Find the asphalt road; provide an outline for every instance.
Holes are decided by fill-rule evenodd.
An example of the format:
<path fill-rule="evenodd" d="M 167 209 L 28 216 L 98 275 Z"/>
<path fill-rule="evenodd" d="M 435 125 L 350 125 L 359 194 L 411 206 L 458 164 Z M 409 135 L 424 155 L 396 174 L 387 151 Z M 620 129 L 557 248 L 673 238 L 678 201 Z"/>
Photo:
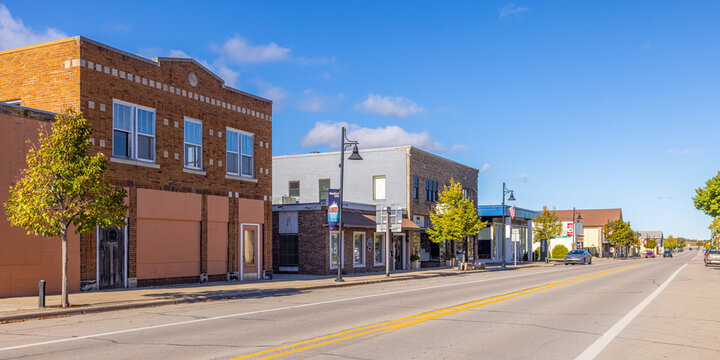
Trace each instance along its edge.
<path fill-rule="evenodd" d="M 591 265 L 545 267 L 322 290 L 278 296 L 190 304 L 30 321 L 0 325 L 0 359 L 30 358 L 51 359 L 225 359 L 239 358 L 330 359 L 592 359 L 683 359 L 720 359 L 720 268 L 705 268 L 697 251 L 682 253 L 672 259 L 649 259 L 597 262 Z"/>

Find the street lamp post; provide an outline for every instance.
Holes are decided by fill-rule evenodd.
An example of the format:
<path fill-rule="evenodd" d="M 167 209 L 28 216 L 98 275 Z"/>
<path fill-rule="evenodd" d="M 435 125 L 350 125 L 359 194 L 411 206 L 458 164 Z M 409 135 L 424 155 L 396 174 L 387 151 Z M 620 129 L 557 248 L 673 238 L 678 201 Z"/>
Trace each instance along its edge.
<path fill-rule="evenodd" d="M 344 155 L 346 147 L 353 146 L 352 154 L 348 158 L 348 160 L 362 160 L 362 158 L 359 154 L 357 145 L 359 141 L 352 141 L 346 138 L 346 128 L 342 127 L 340 152 L 341 156 L 339 167 L 340 167 L 339 205 L 338 214 L 338 229 L 339 229 L 337 257 L 338 267 L 336 282 L 343 282 L 342 273 L 343 263 L 342 259 L 343 251 L 343 244 L 344 240 L 343 231 L 342 215 L 343 207 L 343 192 L 344 170 Z"/>
<path fill-rule="evenodd" d="M 506 268 L 505 249 L 505 236 L 506 238 L 505 229 L 506 226 L 505 221 L 505 206 L 506 194 L 510 194 L 508 201 L 515 201 L 514 195 L 512 190 L 506 188 L 506 184 L 507 183 L 503 182 L 502 206 L 502 232 L 501 230 L 502 236 L 501 248 L 502 256 L 502 268 L 504 269 Z"/>

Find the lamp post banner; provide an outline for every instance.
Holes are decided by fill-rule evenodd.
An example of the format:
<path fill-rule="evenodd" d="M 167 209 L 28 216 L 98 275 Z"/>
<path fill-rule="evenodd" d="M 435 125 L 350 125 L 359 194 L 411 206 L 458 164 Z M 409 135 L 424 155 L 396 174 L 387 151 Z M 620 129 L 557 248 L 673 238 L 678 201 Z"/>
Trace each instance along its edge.
<path fill-rule="evenodd" d="M 339 218 L 339 199 L 340 193 L 339 189 L 328 189 L 328 206 L 327 210 L 328 214 L 328 227 L 330 231 L 334 231 L 337 226 Z"/>

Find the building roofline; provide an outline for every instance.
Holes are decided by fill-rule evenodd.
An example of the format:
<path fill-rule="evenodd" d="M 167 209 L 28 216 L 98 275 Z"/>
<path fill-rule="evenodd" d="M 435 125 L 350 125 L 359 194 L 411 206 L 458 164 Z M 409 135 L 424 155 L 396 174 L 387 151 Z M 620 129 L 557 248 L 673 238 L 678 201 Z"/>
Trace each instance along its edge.
<path fill-rule="evenodd" d="M 419 151 L 427 155 L 465 167 L 479 172 L 479 170 L 475 168 L 458 162 L 439 155 L 437 155 L 410 145 L 402 145 L 404 146 L 386 147 L 380 148 L 360 149 L 360 155 L 364 152 L 372 152 L 395 151 L 403 150 L 409 153 L 411 151 Z M 288 159 L 310 157 L 321 155 L 339 155 L 341 151 L 331 151 L 327 152 L 322 152 L 310 153 L 287 155 L 281 155 L 273 156 L 272 159 Z"/>
<path fill-rule="evenodd" d="M 43 121 L 51 122 L 55 120 L 56 113 L 41 110 L 27 107 L 0 102 L 0 114 L 5 114 L 9 115 L 35 119 Z"/>
<path fill-rule="evenodd" d="M 160 62 L 164 61 L 173 62 L 192 62 L 216 78 L 222 85 L 224 89 L 257 99 L 258 100 L 272 104 L 272 100 L 266 99 L 256 95 L 248 93 L 238 89 L 226 85 L 224 80 L 194 59 L 190 58 L 157 57 L 153 59 L 149 59 L 114 47 L 88 38 L 83 36 L 75 36 L 67 38 L 22 47 L 0 51 L 0 55 L 13 52 L 26 50 L 34 48 L 42 47 L 70 41 L 76 41 L 85 42 L 129 57 L 150 64 L 160 67 Z"/>

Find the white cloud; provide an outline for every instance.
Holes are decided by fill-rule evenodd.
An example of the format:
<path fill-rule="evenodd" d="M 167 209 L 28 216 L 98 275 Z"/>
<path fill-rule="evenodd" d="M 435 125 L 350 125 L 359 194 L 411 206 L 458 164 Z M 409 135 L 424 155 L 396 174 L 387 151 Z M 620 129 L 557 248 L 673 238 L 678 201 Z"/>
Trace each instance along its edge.
<path fill-rule="evenodd" d="M 341 127 L 345 126 L 349 130 L 347 135 L 349 139 L 359 141 L 361 148 L 367 149 L 371 148 L 410 145 L 430 151 L 446 151 L 444 146 L 431 138 L 428 132 L 409 132 L 398 126 L 390 126 L 375 128 L 369 128 L 343 122 L 317 122 L 313 128 L 304 136 L 300 139 L 300 145 L 305 148 L 315 146 L 327 146 L 331 148 L 339 148 L 338 139 L 341 132 Z"/>
<path fill-rule="evenodd" d="M 467 145 L 463 144 L 454 144 L 450 147 L 449 152 L 467 152 L 469 151 L 469 147 Z"/>
<path fill-rule="evenodd" d="M 20 18 L 13 18 L 10 12 L 4 4 L 0 4 L 0 50 L 4 50 L 36 44 L 69 37 L 65 33 L 53 28 L 49 28 L 42 32 L 38 32 L 25 26 Z"/>
<path fill-rule="evenodd" d="M 322 112 L 327 111 L 337 106 L 345 98 L 344 93 L 340 92 L 335 96 L 330 96 L 319 93 L 312 89 L 307 89 L 302 92 L 301 97 L 296 106 L 301 110 L 309 112 Z"/>
<path fill-rule="evenodd" d="M 271 84 L 262 81 L 258 81 L 258 87 L 260 91 L 259 96 L 269 99 L 273 101 L 273 111 L 278 111 L 282 109 L 285 105 L 286 101 L 289 96 L 289 92 L 280 87 L 271 85 Z"/>
<path fill-rule="evenodd" d="M 238 88 L 238 81 L 239 73 L 227 67 L 228 66 L 221 65 L 217 71 L 218 75 L 224 80 L 227 85 L 233 87 Z"/>
<path fill-rule="evenodd" d="M 484 173 L 490 170 L 491 168 L 491 167 L 488 163 L 484 163 L 480 170 L 479 171 L 480 173 Z"/>
<path fill-rule="evenodd" d="M 697 155 L 701 154 L 702 150 L 698 149 L 685 148 L 683 149 L 672 148 L 667 150 L 668 155 L 669 154 L 690 155 Z"/>
<path fill-rule="evenodd" d="M 529 180 L 529 176 L 527 174 L 523 173 L 518 175 L 517 175 L 516 179 L 520 182 L 527 182 Z"/>
<path fill-rule="evenodd" d="M 192 57 L 182 50 L 171 49 L 168 54 L 169 57 L 182 58 L 192 58 Z"/>
<path fill-rule="evenodd" d="M 374 113 L 395 118 L 404 118 L 412 114 L 424 112 L 424 110 L 411 100 L 401 97 L 397 97 L 383 96 L 375 94 L 369 94 L 367 99 L 356 106 L 359 109 L 366 112 Z"/>
<path fill-rule="evenodd" d="M 529 8 L 516 5 L 512 3 L 505 6 L 500 9 L 499 17 L 502 18 L 513 15 L 517 15 L 521 13 L 529 11 Z"/>
<path fill-rule="evenodd" d="M 238 64 L 259 63 L 286 60 L 289 58 L 290 49 L 281 47 L 274 42 L 264 45 L 254 45 L 244 38 L 238 35 L 228 40 L 220 47 L 215 49 L 225 58 L 231 63 Z"/>

